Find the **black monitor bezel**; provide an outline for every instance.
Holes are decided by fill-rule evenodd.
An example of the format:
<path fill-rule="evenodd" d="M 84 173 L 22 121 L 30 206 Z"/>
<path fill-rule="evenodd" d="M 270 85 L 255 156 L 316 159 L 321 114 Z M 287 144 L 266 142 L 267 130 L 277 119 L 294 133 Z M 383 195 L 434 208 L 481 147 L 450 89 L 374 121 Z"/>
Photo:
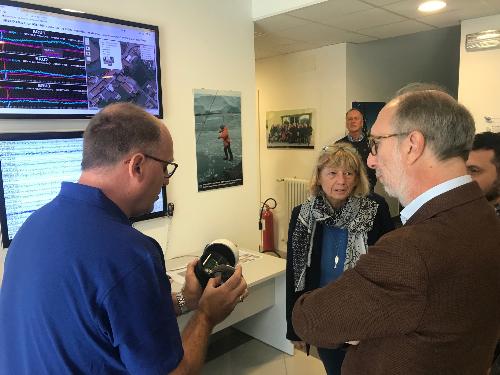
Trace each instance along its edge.
<path fill-rule="evenodd" d="M 42 131 L 40 132 L 18 132 L 0 133 L 0 141 L 13 141 L 32 140 L 55 139 L 83 138 L 83 131 Z M 0 222 L 3 248 L 9 248 L 11 241 L 9 238 L 4 190 L 2 169 L 0 159 Z M 161 211 L 146 214 L 128 219 L 133 223 L 151 219 L 163 217 L 167 216 L 167 200 L 166 187 L 162 186 L 161 195 L 163 199 L 163 206 Z"/>
<path fill-rule="evenodd" d="M 0 0 L 0 5 L 3 5 L 59 14 L 76 18 L 81 18 L 127 26 L 149 29 L 155 33 L 155 40 L 157 69 L 158 91 L 158 97 L 159 111 L 158 115 L 152 114 L 158 118 L 163 119 L 163 106 L 161 78 L 160 48 L 159 39 L 159 27 L 154 25 L 124 20 L 87 13 L 77 13 L 63 10 L 63 9 L 47 6 L 7 0 Z M 0 119 L 87 119 L 92 118 L 95 114 L 46 114 L 21 113 L 17 114 L 2 114 L 0 111 Z"/>
<path fill-rule="evenodd" d="M 163 186 L 161 190 L 161 194 L 163 203 L 163 207 L 161 211 L 145 214 L 135 217 L 130 217 L 129 220 L 133 223 L 134 223 L 151 219 L 163 217 L 167 216 L 167 203 L 166 186 Z"/>

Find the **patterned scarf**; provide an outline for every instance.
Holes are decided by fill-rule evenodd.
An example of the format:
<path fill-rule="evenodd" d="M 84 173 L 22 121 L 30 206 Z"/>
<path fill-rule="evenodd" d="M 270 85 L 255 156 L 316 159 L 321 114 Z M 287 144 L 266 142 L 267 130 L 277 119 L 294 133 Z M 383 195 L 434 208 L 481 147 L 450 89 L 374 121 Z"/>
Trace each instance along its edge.
<path fill-rule="evenodd" d="M 349 197 L 343 207 L 334 210 L 322 192 L 317 196 L 311 197 L 302 205 L 292 237 L 292 243 L 294 271 L 294 283 L 296 292 L 304 290 L 306 269 L 310 264 L 316 226 L 318 221 L 327 226 L 347 229 L 348 237 L 344 270 L 354 267 L 359 259 L 360 255 L 366 253 L 367 246 L 367 233 L 372 229 L 378 206 L 376 202 L 366 198 Z"/>

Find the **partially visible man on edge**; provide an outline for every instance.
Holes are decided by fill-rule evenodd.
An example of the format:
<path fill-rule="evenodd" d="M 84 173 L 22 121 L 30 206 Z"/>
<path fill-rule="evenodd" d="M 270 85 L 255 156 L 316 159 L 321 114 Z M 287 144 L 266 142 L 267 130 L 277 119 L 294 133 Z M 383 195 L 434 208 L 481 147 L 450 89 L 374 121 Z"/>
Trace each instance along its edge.
<path fill-rule="evenodd" d="M 500 218 L 500 133 L 484 132 L 476 135 L 466 163 L 468 172 L 474 180 L 478 183 L 486 198 L 495 209 L 498 217 Z"/>
<path fill-rule="evenodd" d="M 189 264 L 183 291 L 172 295 L 161 249 L 157 242 L 131 227 L 130 218 L 150 211 L 163 185 L 167 185 L 177 166 L 173 161 L 173 144 L 169 131 L 159 120 L 131 103 L 121 103 L 107 106 L 91 120 L 84 134 L 84 146 L 81 177 L 77 183 L 64 182 L 58 197 L 31 215 L 15 236 L 8 251 L 2 288 L 0 294 L 0 374 L 199 374 L 204 361 L 208 338 L 214 326 L 225 318 L 248 292 L 239 266 L 228 281 L 220 286 L 220 279 L 211 279 L 203 293 L 194 273 L 195 261 Z M 175 317 L 187 309 L 196 309 L 181 336 Z"/>
<path fill-rule="evenodd" d="M 478 183 L 486 198 L 494 208 L 497 216 L 500 220 L 500 133 L 484 132 L 476 135 L 466 163 L 468 172 L 474 180 Z M 500 340 L 497 344 L 493 359 L 492 368 L 490 373 L 493 375 L 500 375 Z"/>
<path fill-rule="evenodd" d="M 369 153 L 368 139 L 363 132 L 363 126 L 364 118 L 362 113 L 358 109 L 352 108 L 346 112 L 346 128 L 349 134 L 335 142 L 338 143 L 343 142 L 352 144 L 361 157 L 365 166 L 370 185 L 370 191 L 373 192 L 377 181 L 375 171 L 367 167 L 367 160 Z"/>
<path fill-rule="evenodd" d="M 349 347 L 342 369 L 342 375 L 399 374 L 487 374 L 500 328 L 500 279 L 497 274 L 500 267 L 500 224 L 480 189 L 467 174 L 465 163 L 475 132 L 473 119 L 467 109 L 441 91 L 425 90 L 405 93 L 390 101 L 381 111 L 371 131 L 371 152 L 367 164 L 376 170 L 377 176 L 389 194 L 398 198 L 405 209 L 400 213 L 404 226 L 385 235 L 362 256 L 354 268 L 347 271 L 335 282 L 302 296 L 294 306 L 293 325 L 298 335 L 306 342 L 323 347 L 334 347 L 347 341 L 360 340 L 359 345 Z"/>

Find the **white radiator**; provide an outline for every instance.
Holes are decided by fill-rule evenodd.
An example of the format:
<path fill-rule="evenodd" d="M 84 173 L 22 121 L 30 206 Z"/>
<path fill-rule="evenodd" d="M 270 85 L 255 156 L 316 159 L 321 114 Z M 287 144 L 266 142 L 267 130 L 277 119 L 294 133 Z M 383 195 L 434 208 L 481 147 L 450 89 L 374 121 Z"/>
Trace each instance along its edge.
<path fill-rule="evenodd" d="M 290 178 L 283 179 L 285 187 L 285 201 L 287 218 L 286 225 L 287 227 L 290 220 L 292 211 L 294 207 L 304 203 L 309 195 L 309 181 L 300 179 Z"/>

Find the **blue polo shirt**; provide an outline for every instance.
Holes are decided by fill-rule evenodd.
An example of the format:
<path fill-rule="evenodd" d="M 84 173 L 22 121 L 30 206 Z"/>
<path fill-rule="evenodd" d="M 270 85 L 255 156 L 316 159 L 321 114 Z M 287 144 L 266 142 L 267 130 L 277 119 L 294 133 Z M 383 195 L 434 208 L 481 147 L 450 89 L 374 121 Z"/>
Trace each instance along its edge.
<path fill-rule="evenodd" d="M 0 293 L 0 374 L 165 374 L 176 368 L 184 355 L 161 250 L 156 242 L 133 228 L 124 213 L 98 189 L 79 184 L 63 183 L 60 193 L 54 200 L 31 215 L 15 236 L 7 253 L 3 283 Z"/>

